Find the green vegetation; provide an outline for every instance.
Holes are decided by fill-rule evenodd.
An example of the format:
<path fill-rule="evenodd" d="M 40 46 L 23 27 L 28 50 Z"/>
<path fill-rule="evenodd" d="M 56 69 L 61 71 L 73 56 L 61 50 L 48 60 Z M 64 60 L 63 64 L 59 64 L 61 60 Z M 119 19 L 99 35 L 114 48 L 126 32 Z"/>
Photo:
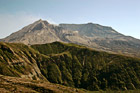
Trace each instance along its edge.
<path fill-rule="evenodd" d="M 74 44 L 69 44 L 57 42 L 56 42 L 48 44 L 38 45 L 27 46 L 23 44 L 7 43 L 0 43 L 0 74 L 7 76 L 14 76 L 19 77 L 24 76 L 29 77 L 29 76 L 33 79 L 40 79 L 44 80 L 46 79 L 51 82 L 54 83 L 61 84 L 67 86 L 85 89 L 92 91 L 112 91 L 110 90 L 120 91 L 131 90 L 140 89 L 140 59 L 114 54 L 107 53 L 105 52 L 97 51 L 81 46 Z"/>
<path fill-rule="evenodd" d="M 37 61 L 36 56 L 41 54 L 39 54 L 39 53 L 30 47 L 23 44 L 9 43 L 4 43 L 0 42 L 0 74 L 8 76 L 15 76 L 19 77 L 23 75 L 28 75 L 32 73 L 32 71 L 31 71 L 35 65 L 33 64 L 36 64 L 36 59 Z"/>
<path fill-rule="evenodd" d="M 46 74 L 46 78 L 50 81 L 53 81 L 53 83 L 58 83 L 57 78 L 61 79 L 59 83 L 65 85 L 79 88 L 83 88 L 89 90 L 95 91 L 102 90 L 127 90 L 140 89 L 140 79 L 139 81 L 140 75 L 140 59 L 136 58 L 129 57 L 115 54 L 111 54 L 104 52 L 97 51 L 73 44 L 68 44 L 57 42 L 53 42 L 55 43 L 40 45 L 36 45 L 30 46 L 36 50 L 37 50 L 42 54 L 46 54 L 44 55 L 50 56 L 49 63 L 48 61 L 39 63 L 42 73 L 45 69 L 47 76 Z M 53 80 L 49 80 L 48 78 L 50 73 L 55 73 L 53 72 L 58 72 L 59 76 L 57 74 Z M 49 74 L 46 72 L 48 72 L 48 68 L 46 65 L 50 64 L 56 64 L 57 68 L 54 66 L 53 70 L 49 70 Z"/>

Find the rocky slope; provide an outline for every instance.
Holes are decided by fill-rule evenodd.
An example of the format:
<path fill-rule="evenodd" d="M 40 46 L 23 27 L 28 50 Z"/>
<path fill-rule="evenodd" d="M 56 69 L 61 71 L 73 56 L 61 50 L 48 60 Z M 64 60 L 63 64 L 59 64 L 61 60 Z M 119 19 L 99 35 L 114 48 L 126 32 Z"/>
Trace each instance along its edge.
<path fill-rule="evenodd" d="M 115 52 L 117 53 L 131 55 L 135 56 L 140 57 L 140 50 L 139 52 L 140 44 L 140 40 L 136 39 L 132 37 L 123 35 L 124 34 L 119 33 L 110 27 L 104 26 L 102 26 L 98 24 L 89 23 L 87 24 L 60 24 L 59 26 L 65 29 L 66 30 L 74 31 L 78 31 L 81 36 L 85 36 L 90 38 L 90 39 L 89 43 L 93 42 L 97 45 L 98 45 L 97 47 L 92 44 L 88 46 L 90 46 L 90 47 L 102 50 Z"/>
<path fill-rule="evenodd" d="M 110 27 L 104 26 L 99 25 L 99 24 L 88 23 L 86 24 L 59 24 L 59 26 L 64 28 L 65 29 L 72 31 L 79 31 L 80 34 L 83 35 L 91 37 L 95 37 L 108 38 L 114 38 L 118 36 L 123 36 L 123 35 L 119 33 Z"/>
<path fill-rule="evenodd" d="M 37 21 L 36 22 L 25 27 L 19 31 L 12 34 L 4 39 L 2 40 L 5 42 L 20 42 L 26 44 L 39 44 L 50 43 L 56 41 L 71 42 L 80 43 L 80 42 L 84 43 L 88 41 L 86 39 L 85 41 L 83 37 L 79 35 L 77 31 L 71 31 L 65 30 L 61 27 L 50 24 L 47 21 L 39 20 Z"/>
<path fill-rule="evenodd" d="M 35 44 L 52 42 L 56 41 L 60 41 L 59 37 L 57 35 L 57 29 L 58 31 L 61 30 L 59 31 L 63 30 L 59 27 L 55 27 L 54 25 L 51 25 L 46 21 L 39 20 L 37 21 L 36 22 L 25 27 L 19 31 L 12 34 L 3 40 L 6 42 L 21 42 L 25 44 Z"/>

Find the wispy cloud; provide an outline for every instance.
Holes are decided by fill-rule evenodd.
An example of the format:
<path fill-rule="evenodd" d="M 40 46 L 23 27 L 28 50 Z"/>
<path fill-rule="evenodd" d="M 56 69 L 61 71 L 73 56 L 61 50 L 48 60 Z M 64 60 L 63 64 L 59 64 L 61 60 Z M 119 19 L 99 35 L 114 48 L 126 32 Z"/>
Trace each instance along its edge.
<path fill-rule="evenodd" d="M 12 33 L 16 31 L 29 24 L 39 19 L 41 19 L 37 16 L 29 15 L 25 13 L 20 13 L 16 14 L 13 14 L 15 15 L 9 14 L 0 14 L 0 29 L 1 35 L 0 33 L 0 38 L 5 38 L 3 37 L 7 36 Z"/>

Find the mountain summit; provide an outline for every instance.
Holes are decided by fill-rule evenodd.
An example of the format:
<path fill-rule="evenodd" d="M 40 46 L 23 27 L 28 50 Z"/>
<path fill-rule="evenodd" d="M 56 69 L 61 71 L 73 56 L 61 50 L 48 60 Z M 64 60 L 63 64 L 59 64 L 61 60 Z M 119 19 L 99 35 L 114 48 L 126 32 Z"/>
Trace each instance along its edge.
<path fill-rule="evenodd" d="M 113 38 L 117 36 L 121 36 L 123 35 L 119 33 L 110 27 L 104 26 L 102 26 L 98 24 L 90 23 L 86 23 L 88 24 L 60 24 L 59 26 L 64 28 L 65 29 L 72 31 L 76 31 L 74 30 L 80 31 L 78 32 L 82 35 L 85 35 L 89 37 L 96 37 L 109 38 Z"/>
<path fill-rule="evenodd" d="M 57 41 L 63 42 L 72 43 L 83 45 L 100 50 L 105 51 L 113 52 L 123 54 L 140 57 L 140 49 L 139 51 L 140 45 L 140 40 L 134 38 L 129 36 L 126 36 L 116 31 L 112 28 L 107 26 L 103 26 L 98 24 L 91 23 L 83 24 L 60 24 L 57 26 L 49 23 L 49 22 L 40 19 L 40 20 L 37 21 L 23 28 L 17 32 L 13 33 L 9 36 L 1 40 L 1 41 L 8 42 L 19 42 L 30 45 L 35 44 L 40 44 L 49 43 Z"/>
<path fill-rule="evenodd" d="M 70 42 L 77 43 L 86 44 L 89 42 L 86 39 L 78 34 L 78 31 L 69 31 L 62 28 L 62 27 L 51 24 L 50 24 L 46 21 L 40 19 L 40 20 L 37 21 L 32 24 L 29 25 L 20 30 L 19 31 L 12 34 L 4 39 L 3 40 L 3 41 L 8 42 L 20 42 L 26 44 L 40 44 L 49 43 L 57 41 L 66 42 Z"/>
<path fill-rule="evenodd" d="M 59 28 L 57 28 L 53 25 L 50 24 L 46 21 L 44 21 L 40 19 L 40 20 L 37 21 L 32 24 L 29 25 L 20 30 L 19 31 L 12 34 L 4 39 L 5 42 L 21 42 L 25 44 L 37 44 L 44 43 L 53 42 L 57 40 L 57 41 L 61 41 L 60 40 L 56 35 L 56 30 Z"/>

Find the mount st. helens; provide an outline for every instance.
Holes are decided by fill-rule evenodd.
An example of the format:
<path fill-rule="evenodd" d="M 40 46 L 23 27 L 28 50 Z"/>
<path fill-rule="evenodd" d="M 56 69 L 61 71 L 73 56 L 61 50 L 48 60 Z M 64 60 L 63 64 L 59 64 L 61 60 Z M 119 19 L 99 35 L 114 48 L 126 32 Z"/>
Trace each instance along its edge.
<path fill-rule="evenodd" d="M 23 43 L 28 45 L 37 44 L 42 44 L 49 43 L 57 41 L 71 43 L 80 44 L 78 45 L 83 45 L 99 50 L 116 53 L 123 54 L 131 56 L 140 57 L 140 40 L 134 38 L 129 36 L 125 36 L 125 35 L 119 33 L 110 27 L 98 25 L 98 24 L 89 23 L 85 24 L 64 24 L 56 25 L 50 24 L 46 21 L 42 20 L 39 20 L 35 22 L 34 23 L 27 26 L 17 32 L 13 33 L 9 36 L 1 40 L 1 41 L 8 42 L 18 42 Z"/>
<path fill-rule="evenodd" d="M 125 36 L 119 33 L 110 27 L 103 26 L 96 24 L 91 23 L 85 24 L 61 24 L 57 26 L 49 23 L 47 21 L 39 20 L 34 23 L 29 25 L 5 38 L 0 40 L 5 42 L 0 42 L 0 82 L 0 91 L 10 91 L 17 92 L 21 91 L 27 92 L 25 91 L 38 92 L 59 92 L 57 91 L 64 92 L 77 92 L 81 93 L 87 90 L 74 89 L 76 88 L 81 88 L 89 90 L 129 90 L 140 89 L 140 58 L 134 58 L 140 56 L 140 40 L 136 39 L 132 37 Z M 124 54 L 130 55 L 135 57 L 132 57 L 124 56 L 119 54 Z M 107 52 L 114 52 L 112 53 L 102 52 L 97 50 L 109 51 Z M 91 49 L 84 46 L 87 46 L 96 49 L 96 50 Z M 61 85 L 71 86 L 67 87 L 62 86 Z M 54 42 L 58 40 L 60 42 Z M 61 42 L 67 42 L 65 43 L 59 43 Z M 51 84 L 53 83 L 58 83 L 56 84 Z M 118 54 L 114 54 L 115 53 L 120 53 Z M 60 85 L 56 85 L 58 84 L 62 84 Z M 4 43 L 9 42 L 11 43 Z M 13 77 L 6 77 L 11 76 Z M 74 88 L 69 87 L 76 87 Z"/>

